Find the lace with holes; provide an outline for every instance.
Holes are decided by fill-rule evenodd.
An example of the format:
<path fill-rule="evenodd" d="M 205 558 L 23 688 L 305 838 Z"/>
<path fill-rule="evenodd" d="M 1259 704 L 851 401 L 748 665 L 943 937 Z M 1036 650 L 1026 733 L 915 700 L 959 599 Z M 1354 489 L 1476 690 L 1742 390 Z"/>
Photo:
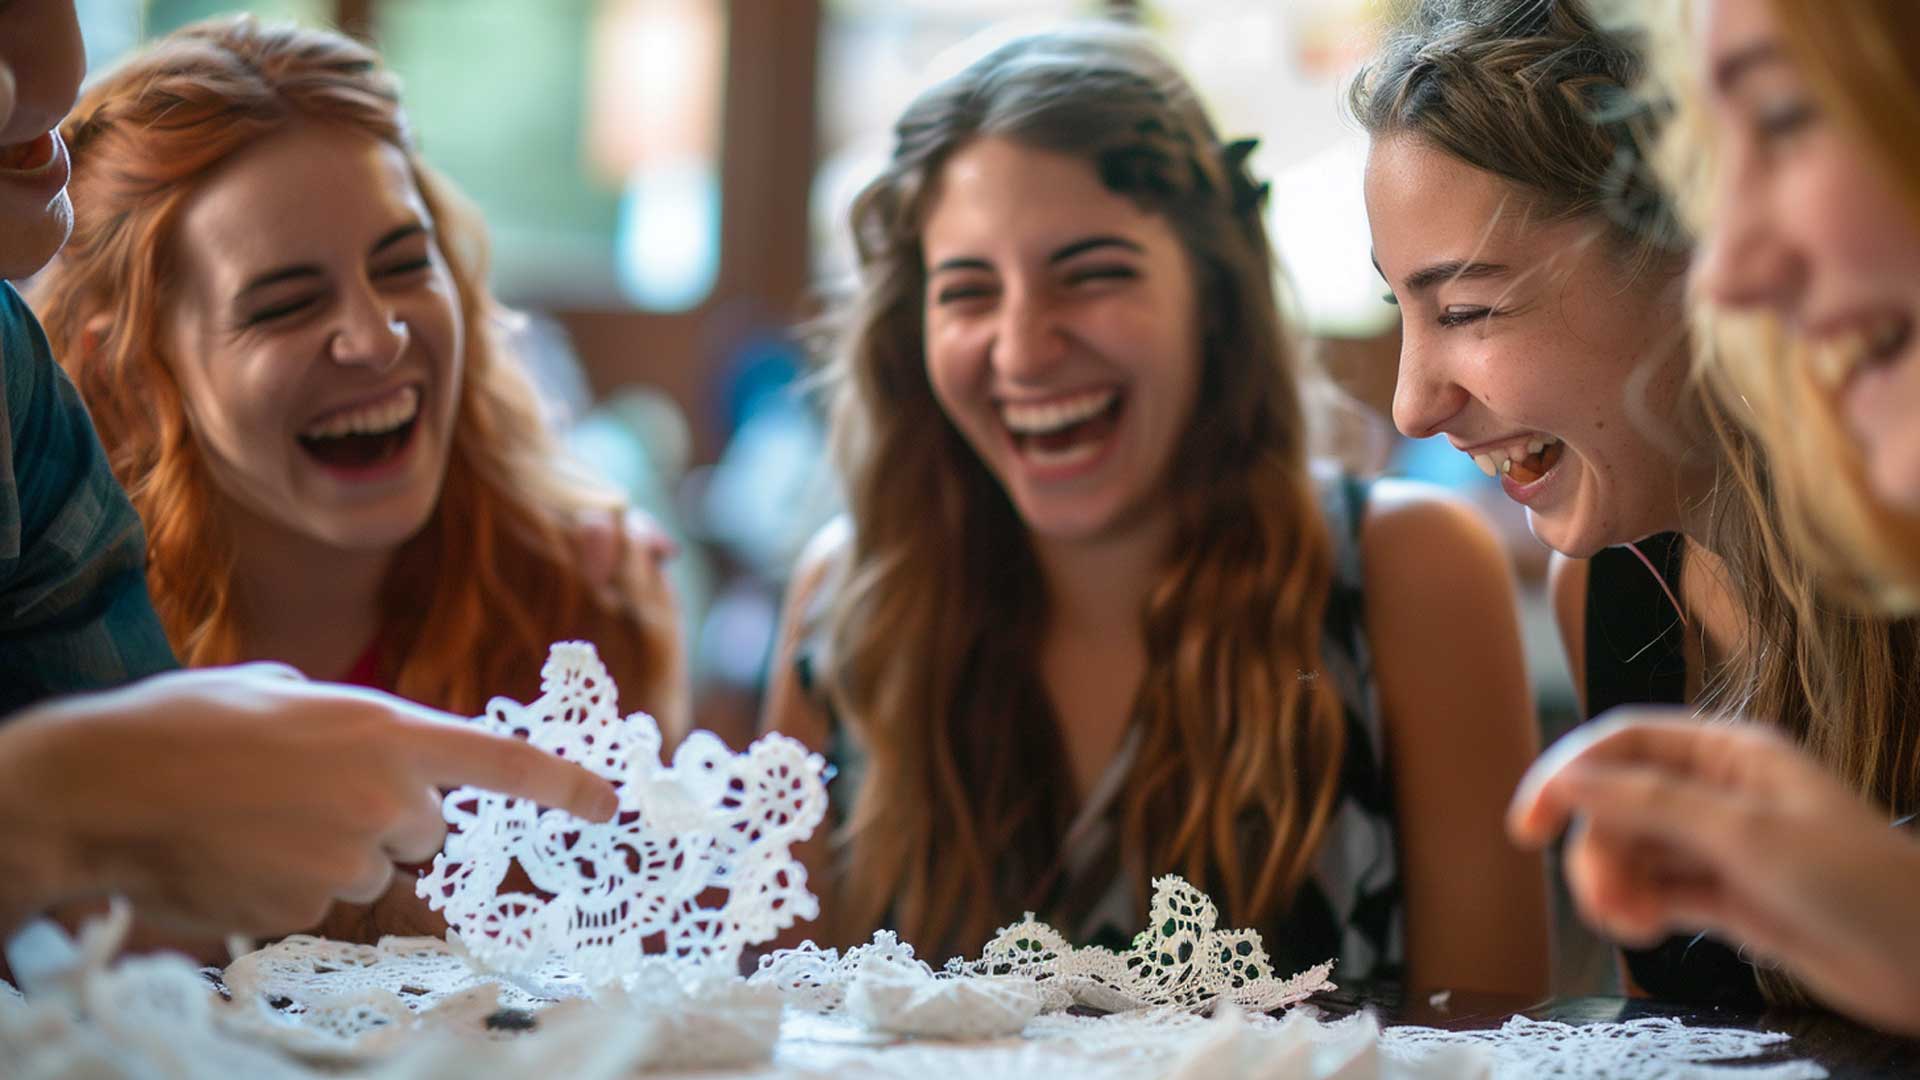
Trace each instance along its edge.
<path fill-rule="evenodd" d="M 1148 927 L 1135 938 L 1133 948 L 1123 954 L 1099 947 L 1075 948 L 1055 929 L 1029 915 L 998 933 L 976 961 L 950 961 L 946 969 L 953 974 L 1022 975 L 1058 985 L 1076 1004 L 1113 1012 L 1160 1006 L 1205 1013 L 1224 1001 L 1260 1013 L 1287 1006 L 1335 986 L 1329 980 L 1331 960 L 1286 979 L 1276 978 L 1258 932 L 1217 930 L 1218 910 L 1210 898 L 1182 878 L 1170 875 L 1154 880 Z"/>
<path fill-rule="evenodd" d="M 549 1005 L 531 1023 L 483 1035 L 472 1028 L 503 988 L 498 982 L 475 985 L 417 1013 L 403 1004 L 357 1059 L 311 1053 L 335 1034 L 325 1008 L 349 1011 L 330 975 L 396 993 L 425 970 L 453 970 L 420 946 L 357 955 L 353 967 L 316 972 L 313 964 L 255 961 L 250 967 L 259 989 L 273 985 L 271 972 L 290 973 L 285 988 L 314 996 L 282 1025 L 310 1029 L 306 1042 L 256 1028 L 239 999 L 222 1003 L 214 986 L 181 957 L 157 956 L 111 961 L 131 922 L 123 905 L 110 918 L 89 923 L 66 967 L 16 965 L 25 995 L 0 992 L 0 1056 L 10 1076 L 30 1080 L 77 1075 L 169 1080 L 215 1076 L 302 1080 L 351 1074 L 364 1077 L 566 1076 L 572 1080 L 618 1080 L 645 1071 L 725 1068 L 752 1077 L 856 1076 L 877 1080 L 925 1080 L 926 1076 L 1211 1080 L 1519 1080 L 1533 1077 L 1628 1080 L 1811 1080 L 1826 1074 L 1812 1062 L 1778 1060 L 1785 1034 L 1691 1027 L 1663 1018 L 1576 1026 L 1515 1019 L 1496 1031 L 1446 1032 L 1422 1028 L 1380 1028 L 1370 1014 L 1323 1022 L 1309 1004 L 1278 1020 L 1221 1003 L 1210 1018 L 1168 1007 L 1097 1017 L 1055 1012 L 1033 1018 L 1017 1038 L 972 1038 L 963 1042 L 899 1039 L 868 1029 L 845 998 L 840 1013 L 781 1012 L 783 994 L 794 986 L 819 990 L 822 979 L 757 985 L 662 957 L 644 961 L 623 984 Z M 879 940 L 848 967 L 862 975 L 911 971 L 921 978 L 958 984 L 976 980 L 937 976 L 897 941 Z"/>
<path fill-rule="evenodd" d="M 499 971 L 531 975 L 556 957 L 593 987 L 616 982 L 652 954 L 719 971 L 734 971 L 742 949 L 819 912 L 791 846 L 811 835 L 826 811 L 822 759 L 794 740 L 769 734 L 738 755 L 706 731 L 693 733 L 678 749 L 670 766 L 660 764 L 661 734 L 652 718 L 642 713 L 620 717 L 616 690 L 591 644 L 556 643 L 542 671 L 542 696 L 527 705 L 496 697 L 478 723 L 585 765 L 620 789 L 620 811 L 611 823 L 595 824 L 521 800 L 465 786 L 442 800 L 449 840 L 416 888 L 444 916 L 476 960 Z M 499 892 L 510 865 L 522 867 L 536 891 Z"/>

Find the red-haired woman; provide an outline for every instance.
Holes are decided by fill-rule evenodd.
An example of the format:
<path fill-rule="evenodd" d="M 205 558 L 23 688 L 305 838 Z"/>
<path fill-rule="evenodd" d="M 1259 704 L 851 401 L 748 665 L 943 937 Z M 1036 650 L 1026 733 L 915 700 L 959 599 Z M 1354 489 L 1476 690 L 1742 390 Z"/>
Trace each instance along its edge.
<path fill-rule="evenodd" d="M 392 77 L 369 49 L 331 32 L 264 26 L 245 16 L 197 24 L 164 38 L 92 86 L 62 128 L 73 159 L 74 239 L 40 279 L 32 300 L 92 412 L 115 470 L 148 527 L 150 591 L 175 650 L 191 666 L 260 658 L 286 661 L 316 677 L 364 682 L 452 712 L 477 713 L 492 694 L 533 695 L 549 643 L 573 637 L 596 641 L 629 709 L 644 708 L 676 728 L 684 704 L 672 595 L 614 497 L 563 465 L 528 381 L 501 345 L 502 311 L 485 289 L 483 230 L 472 209 L 416 154 Z"/>

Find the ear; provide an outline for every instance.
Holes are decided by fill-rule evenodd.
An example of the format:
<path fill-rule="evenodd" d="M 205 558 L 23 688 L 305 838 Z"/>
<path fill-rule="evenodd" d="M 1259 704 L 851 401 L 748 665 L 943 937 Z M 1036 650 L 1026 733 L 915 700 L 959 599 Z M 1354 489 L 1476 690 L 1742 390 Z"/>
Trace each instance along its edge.
<path fill-rule="evenodd" d="M 80 348 L 83 359 L 91 359 L 104 344 L 112 330 L 112 318 L 108 313 L 102 312 L 90 317 L 84 322 L 80 337 Z"/>

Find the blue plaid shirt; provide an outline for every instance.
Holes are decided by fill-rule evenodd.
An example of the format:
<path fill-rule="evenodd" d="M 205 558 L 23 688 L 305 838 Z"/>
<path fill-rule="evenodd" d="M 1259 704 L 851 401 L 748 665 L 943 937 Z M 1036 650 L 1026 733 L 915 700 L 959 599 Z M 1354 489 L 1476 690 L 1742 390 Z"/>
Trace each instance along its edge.
<path fill-rule="evenodd" d="M 0 281 L 0 366 L 5 372 L 0 399 L 0 718 L 43 698 L 69 692 L 109 687 L 177 666 L 146 591 L 144 529 L 113 473 L 74 385 L 52 359 L 43 331 L 13 286 Z"/>

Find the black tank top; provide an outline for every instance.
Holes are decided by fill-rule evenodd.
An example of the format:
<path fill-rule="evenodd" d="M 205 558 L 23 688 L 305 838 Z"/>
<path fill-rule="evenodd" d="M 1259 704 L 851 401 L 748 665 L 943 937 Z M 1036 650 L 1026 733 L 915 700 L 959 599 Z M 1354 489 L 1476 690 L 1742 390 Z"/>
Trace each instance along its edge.
<path fill-rule="evenodd" d="M 1585 612 L 1585 703 L 1589 719 L 1626 704 L 1686 704 L 1685 630 L 1675 606 L 1652 574 L 1629 549 L 1612 546 L 1590 559 Z M 1753 1010 L 1765 1008 L 1753 967 L 1723 942 L 1704 936 L 1676 936 L 1651 948 L 1623 950 L 1635 983 L 1659 998 Z M 1679 596 L 1685 543 L 1679 533 L 1660 533 L 1635 545 L 1662 574 L 1675 597 Z"/>

